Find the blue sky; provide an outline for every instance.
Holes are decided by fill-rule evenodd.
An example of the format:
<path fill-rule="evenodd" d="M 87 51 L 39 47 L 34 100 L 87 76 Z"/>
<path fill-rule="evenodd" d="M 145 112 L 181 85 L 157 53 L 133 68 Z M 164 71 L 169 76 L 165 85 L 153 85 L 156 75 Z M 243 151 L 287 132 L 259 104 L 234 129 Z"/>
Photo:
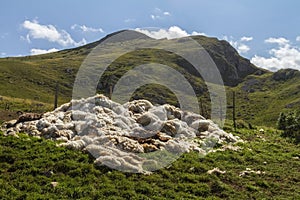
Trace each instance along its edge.
<path fill-rule="evenodd" d="M 193 34 L 202 34 L 228 40 L 243 56 L 248 58 L 255 64 L 271 70 L 290 67 L 300 69 L 300 1 L 296 0 L 189 0 L 111 0 L 107 1 L 95 0 L 55 0 L 49 1 L 27 0 L 2 0 L 0 10 L 0 57 L 36 54 L 70 48 L 97 40 L 112 32 L 123 29 L 137 29 L 141 31 L 145 30 L 149 27 L 155 27 L 150 34 L 160 37 L 178 37 Z"/>

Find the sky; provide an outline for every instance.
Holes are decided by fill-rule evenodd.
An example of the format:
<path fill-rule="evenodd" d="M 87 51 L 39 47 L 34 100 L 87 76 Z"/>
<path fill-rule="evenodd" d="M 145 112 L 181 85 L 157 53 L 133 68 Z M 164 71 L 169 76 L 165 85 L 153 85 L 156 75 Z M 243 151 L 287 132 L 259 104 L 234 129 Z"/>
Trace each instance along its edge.
<path fill-rule="evenodd" d="M 33 0 L 2 0 L 0 10 L 0 57 L 35 55 L 80 46 L 100 39 L 108 34 L 119 30 L 128 29 L 137 30 L 156 38 L 173 38 L 199 34 L 226 40 L 237 49 L 241 55 L 251 60 L 253 64 L 273 71 L 283 68 L 292 68 L 300 70 L 300 0 L 294 0 L 163 0 L 111 0 L 107 1 L 99 0 L 53 0 L 49 1 Z"/>

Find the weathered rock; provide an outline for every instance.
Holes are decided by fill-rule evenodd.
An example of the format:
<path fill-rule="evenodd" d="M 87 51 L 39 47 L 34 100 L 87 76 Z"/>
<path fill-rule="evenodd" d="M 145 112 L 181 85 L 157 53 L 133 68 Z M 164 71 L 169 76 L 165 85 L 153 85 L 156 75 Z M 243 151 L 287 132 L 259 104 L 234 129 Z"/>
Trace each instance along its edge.
<path fill-rule="evenodd" d="M 291 79 L 296 76 L 299 76 L 300 74 L 298 70 L 292 69 L 281 69 L 279 70 L 272 75 L 272 79 L 276 81 L 285 81 Z"/>

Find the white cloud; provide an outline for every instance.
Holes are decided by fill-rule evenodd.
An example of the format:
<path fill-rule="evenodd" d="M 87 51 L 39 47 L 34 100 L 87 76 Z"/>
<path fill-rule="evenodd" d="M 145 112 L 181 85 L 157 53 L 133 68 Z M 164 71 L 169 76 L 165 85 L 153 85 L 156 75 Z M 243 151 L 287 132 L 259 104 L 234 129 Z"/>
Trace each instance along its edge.
<path fill-rule="evenodd" d="M 269 43 L 274 43 L 278 45 L 276 48 L 272 48 L 269 52 L 270 57 L 264 57 L 256 55 L 252 58 L 251 57 L 251 62 L 256 65 L 273 71 L 282 68 L 292 68 L 300 70 L 300 48 L 296 46 L 291 45 L 290 41 L 284 38 L 269 38 L 264 42 Z"/>
<path fill-rule="evenodd" d="M 177 26 L 172 26 L 167 29 L 150 30 L 139 28 L 134 29 L 152 38 L 159 39 L 168 38 L 166 39 L 171 39 L 184 37 L 197 35 L 201 35 L 208 36 L 204 33 L 193 31 L 191 34 Z M 239 41 L 234 41 L 233 37 L 230 37 L 224 36 L 223 39 L 228 41 L 234 48 L 236 48 L 239 53 L 247 53 L 250 49 L 250 47 L 244 43 L 253 40 L 253 37 L 243 37 L 238 40 Z"/>
<path fill-rule="evenodd" d="M 31 38 L 36 39 L 44 39 L 50 41 L 48 42 L 53 42 L 57 43 L 62 46 L 77 46 L 86 44 L 86 43 L 85 39 L 79 42 L 75 42 L 72 38 L 70 34 L 64 30 L 57 30 L 55 26 L 51 25 L 43 25 L 39 24 L 36 20 L 31 21 L 27 20 L 23 22 L 22 26 L 29 31 L 27 35 L 26 34 L 26 39 L 29 43 L 31 40 Z"/>
<path fill-rule="evenodd" d="M 237 46 L 237 50 L 238 52 L 244 54 L 242 53 L 247 53 L 250 49 L 250 47 L 244 44 L 240 44 Z"/>
<path fill-rule="evenodd" d="M 296 39 L 296 41 L 300 41 L 300 36 L 297 36 Z"/>
<path fill-rule="evenodd" d="M 187 33 L 186 31 L 177 26 L 172 26 L 167 29 L 161 29 L 153 31 L 139 28 L 134 29 L 150 37 L 157 39 L 162 39 L 164 38 L 171 39 L 185 37 L 192 35 L 203 35 L 203 33 L 200 33 L 193 31 L 192 34 Z"/>
<path fill-rule="evenodd" d="M 163 15 L 167 16 L 171 16 L 170 12 L 163 12 Z"/>
<path fill-rule="evenodd" d="M 102 28 L 98 28 L 88 27 L 85 25 L 81 25 L 75 24 L 71 26 L 72 31 L 73 30 L 78 29 L 82 31 L 83 32 L 97 32 L 104 33 L 104 30 Z"/>
<path fill-rule="evenodd" d="M 249 42 L 253 40 L 253 37 L 245 37 L 247 36 L 242 37 L 238 40 L 234 40 L 234 39 L 231 35 L 230 37 L 224 36 L 223 39 L 229 42 L 240 54 L 244 54 L 248 52 L 249 50 L 250 52 L 250 47 L 246 44 L 245 43 L 245 42 Z"/>
<path fill-rule="evenodd" d="M 150 16 L 151 19 L 154 20 L 164 19 L 166 17 L 170 17 L 171 15 L 172 14 L 168 11 L 164 11 L 159 8 L 155 8 L 153 12 Z"/>
<path fill-rule="evenodd" d="M 154 20 L 162 18 L 158 15 L 150 15 L 151 19 Z"/>
<path fill-rule="evenodd" d="M 199 32 L 193 31 L 191 35 L 194 36 L 198 35 L 207 36 L 205 33 L 201 32 Z"/>
<path fill-rule="evenodd" d="M 30 50 L 31 55 L 37 55 L 44 54 L 48 53 L 60 51 L 58 49 L 54 48 L 48 50 L 38 49 L 34 49 L 36 48 Z"/>
<path fill-rule="evenodd" d="M 240 41 L 244 42 L 248 42 L 253 40 L 253 37 L 247 37 L 245 36 L 241 38 Z"/>
<path fill-rule="evenodd" d="M 28 42 L 29 43 L 31 43 L 30 36 L 28 33 L 24 38 L 24 36 L 20 36 L 20 39 Z"/>
<path fill-rule="evenodd" d="M 273 37 L 266 39 L 265 42 L 268 43 L 273 43 L 277 44 L 281 46 L 287 45 L 290 41 L 286 39 L 281 37 L 279 38 L 271 38 Z"/>
<path fill-rule="evenodd" d="M 247 45 L 238 41 L 228 40 L 227 40 L 238 52 L 238 53 L 242 54 L 247 53 L 250 49 L 251 48 Z"/>
<path fill-rule="evenodd" d="M 2 52 L 1 51 L 1 56 L 6 56 L 6 53 Z"/>

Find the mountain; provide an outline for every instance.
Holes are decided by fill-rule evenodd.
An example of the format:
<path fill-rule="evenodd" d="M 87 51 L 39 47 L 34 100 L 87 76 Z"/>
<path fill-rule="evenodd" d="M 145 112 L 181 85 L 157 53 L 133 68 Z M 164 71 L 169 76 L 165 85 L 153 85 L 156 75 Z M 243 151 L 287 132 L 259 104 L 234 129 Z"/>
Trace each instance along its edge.
<path fill-rule="evenodd" d="M 1 111 L 0 120 L 11 118 L 17 110 L 30 111 L 43 111 L 52 109 L 56 84 L 57 82 L 59 86 L 59 104 L 69 101 L 72 95 L 72 90 L 74 81 L 79 68 L 84 60 L 98 45 L 113 42 L 121 48 L 123 43 L 129 45 L 137 41 L 145 41 L 154 40 L 143 34 L 133 31 L 126 31 L 130 34 L 119 34 L 125 32 L 125 30 L 110 34 L 98 41 L 79 47 L 42 55 L 8 58 L 0 58 L 0 107 Z M 228 104 L 231 104 L 231 90 L 237 91 L 237 110 L 238 118 L 256 124 L 262 124 L 265 120 L 273 126 L 281 110 L 295 109 L 300 101 L 298 96 L 300 81 L 299 72 L 294 70 L 283 70 L 273 73 L 257 67 L 251 63 L 248 59 L 241 57 L 235 49 L 226 41 L 202 36 L 192 36 L 191 38 L 198 42 L 207 52 L 212 58 L 220 72 L 227 90 L 228 96 Z M 97 87 L 98 91 L 108 95 L 111 87 L 128 71 L 138 65 L 149 63 L 159 63 L 173 68 L 180 72 L 191 84 L 206 111 L 210 110 L 209 97 L 207 87 L 199 74 L 195 70 L 189 62 L 174 53 L 157 49 L 136 49 L 135 51 L 127 53 L 117 58 L 107 69 L 101 78 Z M 145 98 L 159 104 L 167 103 L 178 105 L 178 101 L 175 95 L 167 88 L 160 85 L 151 84 L 143 86 L 134 92 L 132 99 Z M 157 40 L 158 43 L 165 40 Z M 228 111 L 229 119 L 231 112 Z"/>
<path fill-rule="evenodd" d="M 216 64 L 222 76 L 225 85 L 231 86 L 235 86 L 239 83 L 242 82 L 245 77 L 252 74 L 261 75 L 267 72 L 266 70 L 257 67 L 251 63 L 248 59 L 241 57 L 238 53 L 227 41 L 223 40 L 219 40 L 216 38 L 210 38 L 203 36 L 193 36 L 192 38 L 194 39 L 202 45 L 212 58 Z"/>

